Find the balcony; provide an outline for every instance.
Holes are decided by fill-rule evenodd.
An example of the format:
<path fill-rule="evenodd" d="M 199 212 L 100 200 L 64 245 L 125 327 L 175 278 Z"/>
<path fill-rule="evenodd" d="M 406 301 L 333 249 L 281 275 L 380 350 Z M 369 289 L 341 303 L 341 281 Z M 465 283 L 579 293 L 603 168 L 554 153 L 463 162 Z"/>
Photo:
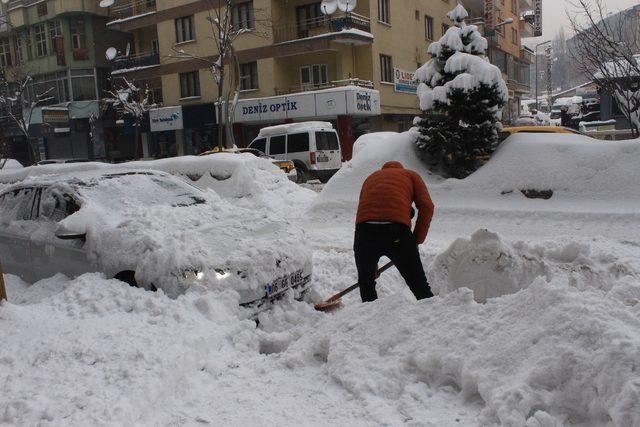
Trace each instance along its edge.
<path fill-rule="evenodd" d="M 352 13 L 344 16 L 335 18 L 323 17 L 311 19 L 290 24 L 286 24 L 274 26 L 274 44 L 286 43 L 321 38 L 330 38 L 337 42 L 360 44 L 368 44 L 373 41 L 373 37 L 370 33 L 371 29 L 370 18 Z"/>
<path fill-rule="evenodd" d="M 159 53 L 149 52 L 144 52 L 138 54 L 126 56 L 117 56 L 112 62 L 112 66 L 113 74 L 121 74 L 137 70 L 142 68 L 146 68 L 158 65 L 160 64 L 160 57 Z"/>
<path fill-rule="evenodd" d="M 156 11 L 156 0 L 132 0 L 130 1 L 118 2 L 113 6 L 109 8 L 109 15 L 112 19 L 107 25 L 113 25 L 128 21 L 155 13 Z"/>
<path fill-rule="evenodd" d="M 532 23 L 528 20 L 524 19 L 520 19 L 519 24 L 519 29 L 521 38 L 526 38 L 533 37 L 534 35 L 534 28 Z"/>
<path fill-rule="evenodd" d="M 534 9 L 532 0 L 520 0 L 520 12 L 532 10 Z"/>
<path fill-rule="evenodd" d="M 354 86 L 370 89 L 374 88 L 373 82 L 356 78 L 339 80 L 318 84 L 310 84 L 291 86 L 287 88 L 275 88 L 276 95 L 283 95 L 328 89 L 331 89 L 339 87 Z"/>

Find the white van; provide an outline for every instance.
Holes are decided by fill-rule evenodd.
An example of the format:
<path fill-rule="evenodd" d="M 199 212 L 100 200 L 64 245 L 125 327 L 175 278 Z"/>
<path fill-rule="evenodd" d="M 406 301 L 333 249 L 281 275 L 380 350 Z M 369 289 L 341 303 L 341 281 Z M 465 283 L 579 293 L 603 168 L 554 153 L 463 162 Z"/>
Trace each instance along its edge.
<path fill-rule="evenodd" d="M 250 143 L 249 148 L 257 149 L 279 160 L 290 160 L 294 163 L 298 176 L 298 182 L 303 183 L 310 179 L 318 179 L 322 182 L 327 182 L 341 166 L 341 150 L 338 135 L 330 122 L 302 122 L 262 128 L 257 138 Z"/>

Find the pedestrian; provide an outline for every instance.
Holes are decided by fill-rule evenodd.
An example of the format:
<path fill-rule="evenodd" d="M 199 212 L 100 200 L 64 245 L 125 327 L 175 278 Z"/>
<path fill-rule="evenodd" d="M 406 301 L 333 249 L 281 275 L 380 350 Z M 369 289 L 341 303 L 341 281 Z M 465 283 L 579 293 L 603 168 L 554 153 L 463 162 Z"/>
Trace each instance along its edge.
<path fill-rule="evenodd" d="M 422 179 L 416 172 L 405 169 L 401 163 L 393 161 L 385 163 L 382 169 L 373 173 L 367 178 L 362 186 L 356 220 L 354 247 L 360 293 L 363 302 L 373 301 L 377 299 L 376 284 L 376 275 L 378 262 L 381 256 L 387 256 L 395 265 L 411 290 L 418 300 L 433 296 L 425 275 L 418 248 L 425 241 L 434 211 L 434 206 L 426 186 Z M 415 228 L 411 231 L 414 202 L 418 212 Z"/>

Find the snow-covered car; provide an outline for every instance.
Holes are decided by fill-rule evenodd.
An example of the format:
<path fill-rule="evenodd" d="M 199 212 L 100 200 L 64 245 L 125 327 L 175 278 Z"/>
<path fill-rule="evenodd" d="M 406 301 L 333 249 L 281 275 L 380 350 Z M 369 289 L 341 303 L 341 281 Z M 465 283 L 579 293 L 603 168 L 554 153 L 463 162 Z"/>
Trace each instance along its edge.
<path fill-rule="evenodd" d="M 124 170 L 120 172 L 91 171 L 69 174 L 36 176 L 10 186 L 0 193 L 0 256 L 5 272 L 15 274 L 30 282 L 51 276 L 59 272 L 71 277 L 95 271 L 147 289 L 161 289 L 172 298 L 191 290 L 237 290 L 241 305 L 262 310 L 291 289 L 296 299 L 301 299 L 310 286 L 311 270 L 311 251 L 306 245 L 303 231 L 287 223 L 268 218 L 261 213 L 231 205 L 211 190 L 203 191 L 178 178 L 164 172 L 145 170 L 136 171 Z"/>
<path fill-rule="evenodd" d="M 198 156 L 205 156 L 222 153 L 232 153 L 239 154 L 248 153 L 260 158 L 267 159 L 284 172 L 291 181 L 297 181 L 297 171 L 293 162 L 289 160 L 278 160 L 271 156 L 269 156 L 260 150 L 249 148 L 233 148 L 231 149 L 226 149 L 222 150 L 216 149 L 208 151 L 198 154 Z"/>
<path fill-rule="evenodd" d="M 0 170 L 21 169 L 24 167 L 21 163 L 14 159 L 6 158 L 0 158 Z"/>

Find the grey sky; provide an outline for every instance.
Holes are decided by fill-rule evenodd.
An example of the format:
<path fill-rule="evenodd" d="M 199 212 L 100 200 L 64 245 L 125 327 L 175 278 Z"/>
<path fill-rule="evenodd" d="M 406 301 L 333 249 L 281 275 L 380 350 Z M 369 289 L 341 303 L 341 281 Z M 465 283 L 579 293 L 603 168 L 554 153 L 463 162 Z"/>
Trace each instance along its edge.
<path fill-rule="evenodd" d="M 539 38 L 527 40 L 527 45 L 536 44 L 532 42 L 535 40 L 543 41 L 554 37 L 563 26 L 568 37 L 571 33 L 570 25 L 565 10 L 574 10 L 570 3 L 570 0 L 543 0 L 543 36 Z M 617 12 L 634 5 L 640 4 L 640 0 L 602 0 L 609 12 Z"/>

